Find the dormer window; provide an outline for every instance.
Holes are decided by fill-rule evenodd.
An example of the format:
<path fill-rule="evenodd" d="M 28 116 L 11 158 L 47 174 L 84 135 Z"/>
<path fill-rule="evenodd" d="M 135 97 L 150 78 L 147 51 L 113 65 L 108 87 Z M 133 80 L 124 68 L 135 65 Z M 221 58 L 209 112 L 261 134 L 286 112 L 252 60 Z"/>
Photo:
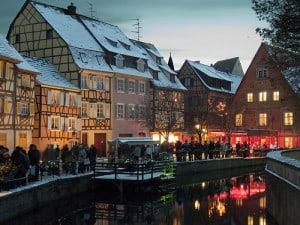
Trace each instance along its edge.
<path fill-rule="evenodd" d="M 124 66 L 124 57 L 121 55 L 119 54 L 115 56 L 116 64 L 117 67 L 119 68 L 123 68 Z"/>
<path fill-rule="evenodd" d="M 161 58 L 157 57 L 156 58 L 156 63 L 159 65 L 161 65 Z"/>
<path fill-rule="evenodd" d="M 123 47 L 128 50 L 130 50 L 130 45 L 127 44 L 123 42 L 120 42 Z"/>
<path fill-rule="evenodd" d="M 145 70 L 145 64 L 144 60 L 140 59 L 138 60 L 137 61 L 137 70 L 141 72 L 144 72 Z"/>
<path fill-rule="evenodd" d="M 80 57 L 80 58 L 83 63 L 87 63 L 88 62 L 87 59 L 86 54 L 82 52 L 79 53 Z"/>
<path fill-rule="evenodd" d="M 153 79 L 158 80 L 158 71 L 156 71 L 151 69 L 149 70 L 153 77 Z"/>
<path fill-rule="evenodd" d="M 105 37 L 106 39 L 110 44 L 111 45 L 114 47 L 117 47 L 117 42 L 112 40 L 109 38 Z"/>
<path fill-rule="evenodd" d="M 174 74 L 170 74 L 170 80 L 171 82 L 175 82 L 175 75 Z"/>

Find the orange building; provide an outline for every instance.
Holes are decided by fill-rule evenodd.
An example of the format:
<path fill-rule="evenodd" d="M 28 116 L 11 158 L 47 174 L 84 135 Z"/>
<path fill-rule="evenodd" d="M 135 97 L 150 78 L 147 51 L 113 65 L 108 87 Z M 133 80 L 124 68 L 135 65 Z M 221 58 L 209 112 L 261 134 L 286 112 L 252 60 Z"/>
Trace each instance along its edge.
<path fill-rule="evenodd" d="M 234 144 L 239 141 L 242 143 L 246 141 L 250 146 L 250 148 L 261 148 L 264 144 L 268 148 L 278 148 L 276 147 L 292 148 L 300 146 L 300 119 L 299 114 L 300 108 L 299 99 L 300 95 L 299 90 L 299 68 L 283 67 L 277 63 L 275 56 L 276 49 L 264 43 L 262 43 L 255 55 L 233 99 L 231 108 L 232 124 L 231 143 Z"/>

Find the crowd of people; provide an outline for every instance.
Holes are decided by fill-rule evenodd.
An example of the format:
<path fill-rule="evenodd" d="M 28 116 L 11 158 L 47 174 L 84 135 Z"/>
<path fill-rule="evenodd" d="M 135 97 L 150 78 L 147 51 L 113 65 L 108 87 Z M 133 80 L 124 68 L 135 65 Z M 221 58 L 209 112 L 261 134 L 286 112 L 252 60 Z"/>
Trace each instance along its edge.
<path fill-rule="evenodd" d="M 211 141 L 209 142 L 205 140 L 203 144 L 197 141 L 193 141 L 189 143 L 186 139 L 184 143 L 182 143 L 179 141 L 176 142 L 175 147 L 175 152 L 177 161 L 186 161 L 187 157 L 189 161 L 193 160 L 210 159 L 219 158 L 223 158 L 227 157 L 232 154 L 233 150 L 229 143 L 221 142 L 219 141 L 215 142 Z"/>
<path fill-rule="evenodd" d="M 70 173 L 74 174 L 88 171 L 92 169 L 96 162 L 96 149 L 94 145 L 88 146 L 84 144 L 76 144 L 70 148 L 67 144 L 62 147 L 62 149 L 51 144 L 48 145 L 46 149 L 42 152 L 38 150 L 36 144 L 30 144 L 28 151 L 18 145 L 11 154 L 8 148 L 0 145 L 0 183 L 9 180 L 17 180 L 19 185 L 25 185 L 27 181 L 37 181 L 44 171 L 60 174 L 60 172 Z"/>

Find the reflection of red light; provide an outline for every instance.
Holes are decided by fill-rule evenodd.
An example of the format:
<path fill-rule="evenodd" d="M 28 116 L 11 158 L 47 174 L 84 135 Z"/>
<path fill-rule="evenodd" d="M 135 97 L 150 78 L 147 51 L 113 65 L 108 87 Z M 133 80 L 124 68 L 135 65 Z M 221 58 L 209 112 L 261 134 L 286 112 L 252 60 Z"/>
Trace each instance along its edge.
<path fill-rule="evenodd" d="M 241 189 L 244 189 L 244 187 L 242 183 L 240 186 Z"/>
<path fill-rule="evenodd" d="M 222 200 L 227 198 L 227 193 L 226 192 L 222 192 L 222 193 L 218 195 L 219 194 L 214 194 L 213 198 L 216 199 L 221 199 Z"/>

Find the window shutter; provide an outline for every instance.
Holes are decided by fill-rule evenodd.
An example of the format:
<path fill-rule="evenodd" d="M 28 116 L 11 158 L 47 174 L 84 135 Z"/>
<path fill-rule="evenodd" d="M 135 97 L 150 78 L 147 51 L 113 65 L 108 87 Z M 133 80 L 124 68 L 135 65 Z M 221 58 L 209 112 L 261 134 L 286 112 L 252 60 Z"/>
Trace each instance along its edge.
<path fill-rule="evenodd" d="M 81 103 L 82 105 L 81 100 L 81 96 L 79 93 L 77 96 L 77 107 L 81 107 Z"/>
<path fill-rule="evenodd" d="M 110 104 L 105 104 L 105 118 L 110 118 Z"/>
<path fill-rule="evenodd" d="M 89 103 L 86 103 L 86 109 L 87 117 L 90 117 L 90 108 L 93 106 Z"/>
<path fill-rule="evenodd" d="M 60 130 L 64 130 L 65 123 L 66 121 L 64 117 L 60 117 L 60 127 L 59 125 L 60 129 Z M 68 125 L 67 124 L 67 126 L 68 126 Z"/>
<path fill-rule="evenodd" d="M 19 116 L 21 113 L 21 104 L 19 101 L 17 104 L 16 112 Z"/>
<path fill-rule="evenodd" d="M 76 130 L 80 130 L 78 131 L 82 130 L 82 120 L 81 119 L 77 119 L 76 124 Z"/>
<path fill-rule="evenodd" d="M 128 93 L 128 80 L 127 77 L 124 81 L 124 92 Z"/>
<path fill-rule="evenodd" d="M 48 129 L 51 130 L 51 124 L 52 126 L 51 122 L 52 124 L 52 120 L 51 116 L 48 116 Z"/>
<path fill-rule="evenodd" d="M 10 66 L 7 66 L 6 70 L 7 69 L 6 71 L 5 78 L 8 80 L 13 78 L 13 73 L 14 73 L 13 69 L 10 68 Z"/>
<path fill-rule="evenodd" d="M 48 90 L 47 103 L 48 105 L 52 105 L 52 90 Z"/>
<path fill-rule="evenodd" d="M 60 100 L 59 105 L 63 106 L 64 104 L 64 92 L 60 92 Z"/>
<path fill-rule="evenodd" d="M 68 130 L 69 126 L 69 118 L 62 118 L 62 130 Z"/>
<path fill-rule="evenodd" d="M 125 119 L 128 119 L 129 106 L 127 103 L 125 106 L 124 104 L 125 116 L 124 114 Z"/>
<path fill-rule="evenodd" d="M 134 115 L 136 119 L 139 119 L 139 105 L 135 105 L 135 115 Z"/>
<path fill-rule="evenodd" d="M 67 91 L 65 94 L 65 106 L 69 106 L 70 104 L 70 95 Z"/>
<path fill-rule="evenodd" d="M 105 89 L 106 91 L 110 91 L 110 78 L 109 77 L 105 77 Z"/>
<path fill-rule="evenodd" d="M 3 111 L 4 109 L 4 114 L 8 114 L 9 113 L 8 108 L 8 100 L 6 99 L 4 99 L 4 107 Z"/>
<path fill-rule="evenodd" d="M 118 80 L 115 76 L 114 81 L 115 89 L 117 92 L 118 88 Z"/>
<path fill-rule="evenodd" d="M 115 118 L 119 118 L 117 116 L 118 112 L 117 114 L 118 105 L 116 104 L 114 108 L 115 108 L 115 112 L 114 115 L 115 113 Z"/>
<path fill-rule="evenodd" d="M 34 116 L 35 114 L 35 104 L 34 103 L 30 103 L 30 116 Z"/>

